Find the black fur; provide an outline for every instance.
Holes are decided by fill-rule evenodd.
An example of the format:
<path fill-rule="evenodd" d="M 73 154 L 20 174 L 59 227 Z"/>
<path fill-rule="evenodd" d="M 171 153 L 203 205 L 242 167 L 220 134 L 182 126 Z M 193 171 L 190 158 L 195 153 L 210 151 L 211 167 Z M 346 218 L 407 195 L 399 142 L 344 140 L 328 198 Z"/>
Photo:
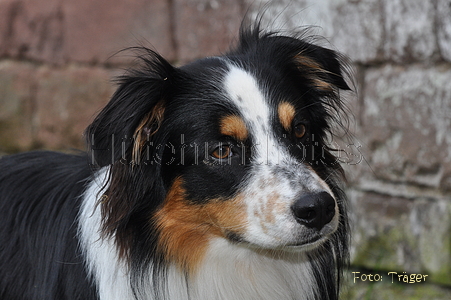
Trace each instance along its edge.
<path fill-rule="evenodd" d="M 32 152 L 0 158 L 0 165 L 0 263 L 0 299 L 16 300 L 35 299 L 95 299 L 96 289 L 90 282 L 84 266 L 84 260 L 78 247 L 76 218 L 84 189 L 91 176 L 86 155 L 70 155 L 51 152 Z"/>

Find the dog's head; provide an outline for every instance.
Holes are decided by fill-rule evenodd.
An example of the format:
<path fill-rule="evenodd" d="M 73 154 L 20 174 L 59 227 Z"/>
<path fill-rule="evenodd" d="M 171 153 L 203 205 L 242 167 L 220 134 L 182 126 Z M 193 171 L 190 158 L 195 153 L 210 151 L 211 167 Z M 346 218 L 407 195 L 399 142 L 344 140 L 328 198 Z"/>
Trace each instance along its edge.
<path fill-rule="evenodd" d="M 115 237 L 122 254 L 128 255 L 133 245 L 145 245 L 161 254 L 164 258 L 188 270 L 194 268 L 200 261 L 211 240 L 218 238 L 241 244 L 246 247 L 279 251 L 308 251 L 330 239 L 345 222 L 345 209 L 337 183 L 341 168 L 325 142 L 335 116 L 341 108 L 339 89 L 349 89 L 342 75 L 343 67 L 335 52 L 307 42 L 297 37 L 262 32 L 256 28 L 241 33 L 238 46 L 223 56 L 205 58 L 179 68 L 174 67 L 153 51 L 148 50 L 140 57 L 144 64 L 141 69 L 131 71 L 120 79 L 120 86 L 109 103 L 88 128 L 86 134 L 94 163 L 102 167 L 110 166 L 110 180 L 101 201 L 105 233 Z"/>

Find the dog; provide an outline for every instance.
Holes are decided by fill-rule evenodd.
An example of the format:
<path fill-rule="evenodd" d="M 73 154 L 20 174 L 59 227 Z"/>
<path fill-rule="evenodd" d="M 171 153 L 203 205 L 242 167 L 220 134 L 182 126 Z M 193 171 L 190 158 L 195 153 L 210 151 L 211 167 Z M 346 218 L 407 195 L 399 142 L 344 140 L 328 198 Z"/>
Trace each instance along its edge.
<path fill-rule="evenodd" d="M 346 66 L 339 53 L 315 44 L 300 32 L 286 33 L 263 30 L 261 25 L 242 26 L 237 44 L 224 55 L 200 59 L 176 68 L 153 50 L 140 48 L 138 58 L 142 64 L 118 78 L 118 88 L 108 103 L 87 128 L 85 134 L 88 150 L 84 153 L 66 154 L 47 151 L 37 151 L 6 156 L 0 159 L 0 299 L 99 299 L 104 300 L 155 299 L 229 300 L 338 299 L 341 273 L 348 259 L 349 230 L 345 196 L 343 189 L 344 175 L 333 149 L 327 142 L 337 125 L 344 106 L 340 90 L 351 90 L 346 81 Z"/>

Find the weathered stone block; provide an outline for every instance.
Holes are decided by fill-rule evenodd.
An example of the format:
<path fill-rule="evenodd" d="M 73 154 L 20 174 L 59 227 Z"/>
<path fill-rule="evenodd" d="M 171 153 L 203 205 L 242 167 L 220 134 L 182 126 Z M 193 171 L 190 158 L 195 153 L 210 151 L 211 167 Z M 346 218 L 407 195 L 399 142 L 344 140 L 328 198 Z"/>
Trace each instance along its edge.
<path fill-rule="evenodd" d="M 442 57 L 451 63 L 451 3 L 447 0 L 437 0 L 437 14 L 436 19 L 437 17 L 438 37 L 438 43 Z"/>
<path fill-rule="evenodd" d="M 241 20 L 244 14 L 240 0 L 226 1 L 196 0 L 174 0 L 174 15 L 173 19 L 175 32 L 175 37 L 178 53 L 178 57 L 181 62 L 186 62 L 200 57 L 219 54 L 227 50 L 231 42 L 237 38 Z"/>
<path fill-rule="evenodd" d="M 377 0 L 369 0 L 357 1 L 349 0 L 347 1 L 331 1 L 335 7 L 332 7 L 333 27 L 333 33 L 330 39 L 332 44 L 339 50 L 343 52 L 351 58 L 354 62 L 363 63 L 369 63 L 382 60 L 382 53 L 381 49 L 384 42 L 383 40 L 382 9 L 381 1 Z"/>
<path fill-rule="evenodd" d="M 138 0 L 134 1 L 108 0 L 93 1 L 89 0 L 81 0 L 77 1 L 63 1 L 63 7 L 65 27 L 64 56 L 68 60 L 81 62 L 104 63 L 107 59 L 109 63 L 125 62 L 129 61 L 130 57 L 119 55 L 110 59 L 113 54 L 127 47 L 136 46 L 141 43 L 149 47 L 153 46 L 168 59 L 174 59 L 174 53 L 171 42 L 170 21 L 170 15 L 168 1 L 156 1 Z"/>
<path fill-rule="evenodd" d="M 323 36 L 331 43 L 323 42 L 322 44 L 327 47 L 333 47 L 350 57 L 353 61 L 357 62 L 368 63 L 382 58 L 381 49 L 383 42 L 382 4 L 380 0 L 345 1 L 325 0 L 314 0 L 290 1 L 286 0 L 272 3 L 268 6 L 263 17 L 265 26 L 274 27 L 277 29 L 302 29 L 311 26 L 309 34 Z M 254 13 L 251 15 L 255 18 L 257 13 L 262 10 L 263 4 L 267 1 L 259 1 L 254 4 Z"/>
<path fill-rule="evenodd" d="M 33 66 L 26 63 L 14 63 L 10 61 L 4 61 L 0 63 L 0 152 L 12 152 L 28 150 L 32 148 L 33 138 L 32 114 L 35 105 L 33 95 L 35 88 L 33 80 L 35 70 Z"/>
<path fill-rule="evenodd" d="M 451 86 L 449 82 L 451 75 L 451 70 L 446 66 L 433 68 L 418 65 L 406 68 L 387 66 L 368 70 L 365 77 L 364 103 L 360 119 L 362 144 L 367 148 L 367 159 L 372 169 L 373 175 L 380 180 L 416 185 L 425 188 L 440 189 L 444 192 L 449 189 L 449 177 L 451 173 L 451 136 L 448 131 L 451 126 Z"/>
<path fill-rule="evenodd" d="M 14 2 L 15 1 L 11 0 L 5 1 L 7 0 L 0 2 L 0 56 L 2 56 L 6 55 L 9 42 L 8 41 L 8 36 L 10 35 L 11 29 L 11 25 L 10 27 L 11 22 L 10 19 L 11 19 L 10 15 L 11 7 Z"/>
<path fill-rule="evenodd" d="M 353 276 L 352 271 L 347 272 L 348 277 L 350 277 L 346 282 L 340 299 L 359 299 L 372 300 L 391 299 L 426 300 L 435 299 L 433 300 L 451 299 L 451 292 L 448 288 L 432 285 L 418 283 L 404 284 L 392 283 L 390 276 L 388 276 L 386 272 L 373 271 L 369 272 L 360 270 L 362 275 L 366 273 L 373 274 L 379 274 L 383 276 L 382 281 L 376 282 L 370 282 L 368 279 L 364 282 L 352 282 Z"/>
<path fill-rule="evenodd" d="M 375 270 L 379 270 L 426 274 L 431 282 L 451 285 L 451 203 L 445 199 L 418 199 L 414 201 L 409 199 L 353 190 L 348 192 L 351 204 L 352 214 L 353 241 L 352 246 L 352 261 L 353 265 Z"/>
<path fill-rule="evenodd" d="M 138 0 L 132 1 L 110 0 L 100 0 L 96 1 L 86 0 L 73 1 L 59 0 L 8 0 L 0 2 L 0 54 L 16 58 L 23 58 L 60 64 L 69 61 L 88 63 L 120 63 L 128 63 L 132 58 L 126 55 L 118 55 L 110 59 L 112 55 L 127 47 L 142 45 L 155 48 L 170 60 L 176 59 L 172 44 L 171 21 L 168 1 L 156 1 Z"/>
<path fill-rule="evenodd" d="M 85 145 L 82 135 L 85 128 L 93 119 L 94 115 L 104 106 L 113 92 L 113 87 L 109 80 L 111 73 L 100 68 L 77 67 L 73 66 L 65 68 L 53 68 L 46 66 L 37 67 L 30 64 L 5 61 L 0 64 L 0 151 L 7 152 L 25 151 L 37 148 L 63 149 L 75 148 L 84 149 Z"/>
<path fill-rule="evenodd" d="M 398 62 L 430 59 L 436 50 L 436 44 L 434 28 L 434 23 L 435 11 L 433 1 L 415 0 L 384 0 L 384 24 L 386 37 L 384 40 L 384 51 L 387 59 Z"/>
<path fill-rule="evenodd" d="M 25 58 L 43 61 L 61 62 L 62 58 L 62 50 L 64 38 L 64 19 L 63 12 L 61 8 L 61 0 L 49 0 L 45 1 L 27 0 L 9 0 L 0 2 L 0 53 L 12 57 Z"/>
<path fill-rule="evenodd" d="M 54 69 L 44 66 L 39 68 L 37 74 L 36 106 L 34 116 L 35 135 L 34 136 L 35 142 L 47 148 L 58 149 L 65 149 L 74 148 L 85 149 L 83 135 L 84 130 L 93 119 L 95 115 L 107 102 L 113 92 L 113 88 L 109 81 L 110 73 L 100 68 L 74 67 L 70 67 L 62 69 Z"/>

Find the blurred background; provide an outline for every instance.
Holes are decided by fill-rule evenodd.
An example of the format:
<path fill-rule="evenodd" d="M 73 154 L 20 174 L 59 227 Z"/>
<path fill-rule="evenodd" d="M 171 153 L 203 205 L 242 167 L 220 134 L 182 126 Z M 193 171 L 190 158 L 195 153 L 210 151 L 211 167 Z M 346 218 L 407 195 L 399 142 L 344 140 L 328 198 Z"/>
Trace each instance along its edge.
<path fill-rule="evenodd" d="M 0 155 L 35 149 L 67 150 L 73 148 L 84 149 L 82 132 L 115 90 L 112 79 L 134 64 L 132 54 L 120 50 L 131 46 L 142 45 L 154 48 L 176 66 L 197 58 L 223 53 L 235 39 L 243 16 L 253 19 L 264 9 L 263 23 L 268 27 L 289 29 L 312 24 L 310 32 L 324 37 L 319 43 L 343 53 L 351 59 L 356 92 L 346 95 L 351 113 L 350 136 L 340 143 L 343 150 L 340 155 L 347 172 L 353 235 L 352 242 L 351 269 L 345 271 L 346 283 L 342 299 L 451 299 L 451 0 L 294 0 L 288 1 L 230 0 L 0 0 Z M 427 274 L 425 282 L 403 283 L 396 275 Z M 363 280 L 362 274 L 381 275 L 382 281 Z M 393 278 L 388 272 L 398 272 Z"/>

